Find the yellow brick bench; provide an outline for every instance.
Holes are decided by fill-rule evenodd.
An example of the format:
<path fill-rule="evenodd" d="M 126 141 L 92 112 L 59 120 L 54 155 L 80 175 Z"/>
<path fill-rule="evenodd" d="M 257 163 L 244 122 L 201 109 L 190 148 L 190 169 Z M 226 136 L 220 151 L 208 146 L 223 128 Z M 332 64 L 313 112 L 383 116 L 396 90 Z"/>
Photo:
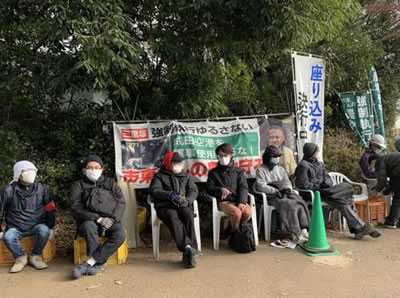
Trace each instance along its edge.
<path fill-rule="evenodd" d="M 15 260 L 11 252 L 7 248 L 4 243 L 2 239 L 0 241 L 0 265 L 9 265 L 14 264 Z M 56 254 L 56 246 L 55 239 L 54 237 L 48 241 L 42 252 L 42 258 L 45 263 L 53 259 Z M 20 239 L 20 244 L 24 252 L 28 255 L 31 253 L 33 246 L 35 238 L 34 236 L 28 236 Z"/>
<path fill-rule="evenodd" d="M 74 241 L 74 264 L 76 265 L 86 260 L 87 256 L 86 246 L 86 242 L 85 239 L 79 236 Z M 111 265 L 112 264 L 125 264 L 128 256 L 127 237 L 126 239 L 126 236 L 124 241 L 115 253 L 108 259 L 107 264 Z M 102 245 L 107 239 L 106 237 L 99 237 L 99 241 Z M 125 233 L 126 235 L 126 230 Z"/>

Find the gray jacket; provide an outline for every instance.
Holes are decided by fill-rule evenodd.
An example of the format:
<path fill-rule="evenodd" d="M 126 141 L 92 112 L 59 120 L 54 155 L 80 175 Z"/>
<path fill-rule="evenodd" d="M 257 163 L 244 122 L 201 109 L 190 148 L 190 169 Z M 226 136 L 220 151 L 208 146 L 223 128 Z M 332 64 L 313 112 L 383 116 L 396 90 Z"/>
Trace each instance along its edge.
<path fill-rule="evenodd" d="M 284 184 L 284 188 L 288 188 L 293 189 L 286 170 L 282 166 L 278 165 L 271 169 L 263 163 L 257 170 L 256 175 L 256 189 L 261 192 L 271 195 L 279 192 L 279 190 L 272 186 L 267 184 L 278 181 L 282 181 Z"/>

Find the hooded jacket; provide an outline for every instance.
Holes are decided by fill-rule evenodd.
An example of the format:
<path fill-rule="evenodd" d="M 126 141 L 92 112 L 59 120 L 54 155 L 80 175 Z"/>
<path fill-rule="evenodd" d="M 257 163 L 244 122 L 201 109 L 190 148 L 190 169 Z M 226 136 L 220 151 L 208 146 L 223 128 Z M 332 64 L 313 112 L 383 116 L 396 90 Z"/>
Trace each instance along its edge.
<path fill-rule="evenodd" d="M 225 200 L 233 202 L 237 204 L 244 204 L 248 203 L 248 186 L 246 178 L 244 174 L 240 168 L 234 167 L 234 161 L 232 160 L 227 166 L 223 166 L 218 163 L 217 167 L 213 169 L 209 172 L 206 187 L 207 194 L 216 197 L 217 201 L 221 203 L 221 198 L 222 194 L 221 189 L 224 188 L 228 189 L 232 194 Z"/>
<path fill-rule="evenodd" d="M 370 167 L 368 161 L 371 156 L 376 155 L 376 153 L 370 148 L 366 150 L 361 157 L 359 162 L 363 175 L 367 178 L 371 179 L 375 179 L 376 178 L 375 169 Z"/>
<path fill-rule="evenodd" d="M 323 163 L 319 161 L 314 161 L 312 158 L 313 155 L 318 148 L 317 144 L 311 143 L 305 143 L 303 149 L 303 158 L 297 167 L 295 173 L 295 184 L 297 188 L 305 190 L 319 191 L 320 190 L 332 186 L 333 182 L 331 178 L 325 168 Z"/>
<path fill-rule="evenodd" d="M 71 212 L 78 225 L 86 221 L 95 221 L 100 217 L 109 217 L 114 219 L 117 223 L 121 222 L 125 210 L 126 204 L 122 192 L 120 188 L 113 179 L 102 176 L 95 182 L 94 182 L 85 177 L 73 183 L 70 189 L 70 200 Z M 109 205 L 110 206 L 109 210 L 97 211 L 96 210 L 95 206 L 91 203 L 95 201 L 100 202 L 105 206 Z"/>
<path fill-rule="evenodd" d="M 6 229 L 15 228 L 22 232 L 29 232 L 36 224 L 46 224 L 51 230 L 55 224 L 55 207 L 53 194 L 47 185 L 39 183 L 33 183 L 27 187 L 18 182 L 13 182 L 0 191 L 0 224 L 2 220 L 5 215 Z"/>
<path fill-rule="evenodd" d="M 375 186 L 375 190 L 379 192 L 381 191 L 386 187 L 385 193 L 391 192 L 391 188 L 395 187 L 396 189 L 400 189 L 400 186 L 396 185 L 387 186 L 387 177 L 391 180 L 396 177 L 400 177 L 400 153 L 390 153 L 378 158 L 375 166 L 376 168 L 377 185 Z"/>
<path fill-rule="evenodd" d="M 191 206 L 198 195 L 198 189 L 196 185 L 192 176 L 187 174 L 183 172 L 176 174 L 172 172 L 172 164 L 171 160 L 175 152 L 171 151 L 166 154 L 163 159 L 163 165 L 159 172 L 156 173 L 153 178 L 150 185 L 150 196 L 152 197 L 156 209 L 163 208 L 175 208 L 175 205 L 172 204 L 169 196 L 173 191 L 177 194 L 185 197 L 188 201 Z"/>

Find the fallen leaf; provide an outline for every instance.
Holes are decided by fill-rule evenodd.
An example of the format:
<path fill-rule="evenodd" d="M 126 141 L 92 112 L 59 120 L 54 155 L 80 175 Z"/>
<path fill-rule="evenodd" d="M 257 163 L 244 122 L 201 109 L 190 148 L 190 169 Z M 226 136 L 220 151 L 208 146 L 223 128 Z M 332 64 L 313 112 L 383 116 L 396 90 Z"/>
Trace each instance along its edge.
<path fill-rule="evenodd" d="M 86 288 L 86 290 L 94 289 L 97 288 L 101 286 L 101 284 L 96 284 L 98 285 L 91 286 Z"/>

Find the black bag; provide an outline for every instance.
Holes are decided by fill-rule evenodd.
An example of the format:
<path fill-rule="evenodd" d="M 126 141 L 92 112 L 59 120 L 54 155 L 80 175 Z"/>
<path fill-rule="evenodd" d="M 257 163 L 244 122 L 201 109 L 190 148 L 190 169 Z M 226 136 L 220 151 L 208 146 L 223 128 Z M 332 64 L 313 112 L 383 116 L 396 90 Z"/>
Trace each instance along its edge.
<path fill-rule="evenodd" d="M 243 223 L 245 224 L 240 224 L 238 228 L 235 232 L 233 232 L 229 240 L 228 244 L 230 248 L 239 253 L 249 253 L 256 250 L 254 237 L 253 228 L 251 223 Z"/>
<path fill-rule="evenodd" d="M 117 200 L 112 191 L 112 184 L 107 180 L 99 187 L 95 187 L 87 190 L 86 197 L 86 201 L 85 206 L 91 211 L 97 213 L 102 216 L 112 216 L 117 204 Z"/>
<path fill-rule="evenodd" d="M 336 185 L 335 185 L 321 190 L 321 194 L 323 198 L 327 198 L 327 200 L 336 201 L 343 203 L 351 204 L 353 200 L 354 193 L 353 189 L 351 185 L 347 183 L 341 183 Z"/>

